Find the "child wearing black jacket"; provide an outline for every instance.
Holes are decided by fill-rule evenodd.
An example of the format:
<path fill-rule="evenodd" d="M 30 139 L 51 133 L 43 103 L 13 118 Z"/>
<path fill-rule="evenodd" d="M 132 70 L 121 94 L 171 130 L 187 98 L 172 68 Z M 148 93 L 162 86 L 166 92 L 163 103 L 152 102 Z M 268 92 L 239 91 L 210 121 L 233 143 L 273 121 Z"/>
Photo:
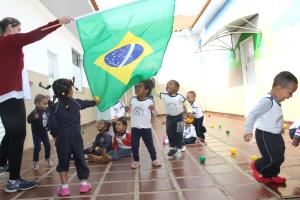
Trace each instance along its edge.
<path fill-rule="evenodd" d="M 41 141 L 44 145 L 45 153 L 45 158 L 47 166 L 47 167 L 51 167 L 53 164 L 50 158 L 51 145 L 50 144 L 47 130 L 47 126 L 49 113 L 48 108 L 48 98 L 42 94 L 38 94 L 35 98 L 34 101 L 35 106 L 36 104 L 36 108 L 29 114 L 27 118 L 27 122 L 31 124 L 33 142 L 34 146 L 33 157 L 33 168 L 35 169 L 39 169 L 39 163 L 38 165 L 39 157 L 39 153 L 41 149 Z"/>
<path fill-rule="evenodd" d="M 79 189 L 80 193 L 85 193 L 91 190 L 92 186 L 87 181 L 89 174 L 89 170 L 85 160 L 84 154 L 83 141 L 80 130 L 80 110 L 90 107 L 94 107 L 100 100 L 94 101 L 82 100 L 73 98 L 73 88 L 74 84 L 72 80 L 64 79 L 59 79 L 53 82 L 52 88 L 54 93 L 54 95 L 58 98 L 58 102 L 51 106 L 49 119 L 48 123 L 50 132 L 53 136 L 55 138 L 55 142 L 58 160 L 58 165 L 56 169 L 59 173 L 62 185 L 58 190 L 57 193 L 60 196 L 67 196 L 71 194 L 68 183 L 68 177 L 69 165 L 71 154 L 73 154 L 75 164 L 78 178 L 80 181 L 80 185 Z"/>

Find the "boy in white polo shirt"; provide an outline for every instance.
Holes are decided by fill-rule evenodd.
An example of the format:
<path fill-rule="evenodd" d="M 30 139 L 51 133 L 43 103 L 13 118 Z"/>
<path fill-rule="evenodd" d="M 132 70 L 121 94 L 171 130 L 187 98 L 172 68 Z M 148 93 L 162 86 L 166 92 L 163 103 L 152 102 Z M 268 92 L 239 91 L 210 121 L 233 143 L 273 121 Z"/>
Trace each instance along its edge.
<path fill-rule="evenodd" d="M 167 113 L 166 120 L 166 130 L 169 141 L 170 149 L 167 156 L 173 157 L 176 153 L 176 157 L 179 158 L 181 157 L 181 152 L 183 141 L 183 132 L 184 128 L 183 121 L 183 114 L 186 109 L 187 117 L 193 118 L 192 108 L 190 104 L 183 95 L 177 93 L 180 87 L 179 83 L 175 80 L 168 81 L 166 89 L 167 93 L 160 93 L 160 99 L 162 99 L 165 104 Z"/>
<path fill-rule="evenodd" d="M 282 136 L 283 128 L 283 115 L 280 102 L 291 97 L 293 93 L 297 90 L 298 82 L 296 77 L 291 73 L 287 71 L 283 71 L 276 75 L 274 79 L 271 91 L 262 98 L 260 100 L 256 106 L 249 112 L 246 123 L 245 130 L 244 140 L 248 142 L 252 139 L 253 135 L 252 132 L 255 121 L 256 123 L 255 138 L 262 157 L 251 163 L 250 165 L 253 171 L 253 175 L 256 180 L 263 183 L 267 183 L 271 182 L 276 183 L 286 183 L 286 178 L 278 176 L 280 172 L 280 167 L 284 160 L 285 144 Z"/>

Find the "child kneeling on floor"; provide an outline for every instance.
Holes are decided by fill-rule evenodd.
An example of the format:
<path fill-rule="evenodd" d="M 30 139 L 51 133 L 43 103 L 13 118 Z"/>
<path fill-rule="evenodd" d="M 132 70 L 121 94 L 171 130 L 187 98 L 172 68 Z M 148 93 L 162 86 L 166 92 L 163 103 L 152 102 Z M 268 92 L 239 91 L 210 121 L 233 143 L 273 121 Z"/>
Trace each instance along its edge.
<path fill-rule="evenodd" d="M 97 125 L 97 130 L 100 132 L 97 134 L 92 146 L 84 150 L 85 156 L 86 158 L 87 156 L 87 160 L 93 162 L 103 162 L 105 157 L 107 158 L 107 155 L 106 155 L 112 148 L 112 137 L 109 133 L 109 131 L 111 124 L 110 122 L 105 122 L 104 120 L 100 120 Z"/>

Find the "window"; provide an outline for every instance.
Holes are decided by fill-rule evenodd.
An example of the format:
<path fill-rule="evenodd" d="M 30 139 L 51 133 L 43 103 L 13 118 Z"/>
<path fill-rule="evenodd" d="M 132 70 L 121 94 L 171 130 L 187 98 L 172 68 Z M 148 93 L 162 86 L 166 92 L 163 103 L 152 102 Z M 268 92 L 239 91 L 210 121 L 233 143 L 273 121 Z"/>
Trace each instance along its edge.
<path fill-rule="evenodd" d="M 53 53 L 49 51 L 48 52 L 48 78 L 49 84 L 52 84 L 55 80 L 59 78 L 59 71 L 58 60 L 57 55 L 56 55 Z M 51 90 L 49 90 L 50 96 L 53 96 L 53 91 Z M 43 83 L 44 85 L 46 84 L 44 83 Z"/>
<path fill-rule="evenodd" d="M 82 91 L 82 76 L 81 72 L 82 66 L 81 68 L 82 63 L 81 56 L 78 52 L 73 49 L 72 50 L 72 57 L 73 69 L 75 80 L 75 87 L 78 88 L 79 91 Z"/>

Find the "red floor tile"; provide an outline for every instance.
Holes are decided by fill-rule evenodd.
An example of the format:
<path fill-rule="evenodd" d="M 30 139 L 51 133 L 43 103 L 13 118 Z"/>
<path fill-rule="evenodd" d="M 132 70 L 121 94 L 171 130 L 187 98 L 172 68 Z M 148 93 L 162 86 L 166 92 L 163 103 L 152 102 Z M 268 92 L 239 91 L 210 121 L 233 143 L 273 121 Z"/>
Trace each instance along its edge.
<path fill-rule="evenodd" d="M 140 176 L 139 174 L 140 180 L 160 179 L 168 178 L 169 176 L 168 172 L 164 169 L 158 169 L 156 170 L 140 170 Z"/>
<path fill-rule="evenodd" d="M 212 186 L 214 186 L 214 184 L 210 181 L 208 177 L 204 175 L 204 176 L 191 177 L 183 178 L 177 178 L 176 180 L 181 189 L 193 189 L 205 187 Z"/>
<path fill-rule="evenodd" d="M 274 195 L 260 185 L 256 184 L 246 184 L 242 185 L 235 185 L 227 186 L 225 187 L 228 192 L 232 195 L 234 199 L 241 199 L 241 196 L 243 200 L 249 200 L 258 199 L 269 198 L 274 197 Z"/>
<path fill-rule="evenodd" d="M 140 194 L 140 200 L 156 200 L 160 199 L 167 200 L 179 200 L 179 198 L 176 192 L 175 191 L 173 192 L 166 192 L 152 193 Z"/>
<path fill-rule="evenodd" d="M 96 200 L 134 200 L 134 195 L 132 194 L 121 194 L 123 195 L 118 195 L 102 196 L 97 196 Z"/>
<path fill-rule="evenodd" d="M 125 193 L 130 193 L 134 192 L 134 182 L 132 181 L 128 181 L 130 182 L 117 182 L 107 183 L 103 183 L 98 194 L 99 195 L 108 194 Z"/>
<path fill-rule="evenodd" d="M 186 200 L 224 200 L 228 199 L 226 197 L 218 188 L 214 187 L 210 187 L 206 188 L 203 188 L 195 190 L 193 190 L 183 191 L 183 194 Z"/>
<path fill-rule="evenodd" d="M 205 167 L 209 174 L 210 173 L 212 174 L 219 173 L 233 172 L 238 171 L 235 168 L 228 164 L 219 164 L 221 165 L 209 166 L 205 166 Z"/>
<path fill-rule="evenodd" d="M 157 179 L 159 180 L 142 181 L 139 182 L 139 187 L 141 192 L 147 192 L 160 191 L 173 190 L 174 188 L 170 179 L 163 179 L 161 180 Z"/>
<path fill-rule="evenodd" d="M 135 178 L 135 171 L 132 171 L 128 172 L 122 172 L 108 173 L 106 174 L 104 182 L 105 180 L 105 182 L 114 181 L 121 181 L 134 180 Z"/>
<path fill-rule="evenodd" d="M 217 182 L 221 185 L 229 185 L 238 184 L 253 183 L 254 181 L 247 177 L 247 176 L 240 173 L 227 173 L 223 174 L 216 174 L 212 175 Z"/>

